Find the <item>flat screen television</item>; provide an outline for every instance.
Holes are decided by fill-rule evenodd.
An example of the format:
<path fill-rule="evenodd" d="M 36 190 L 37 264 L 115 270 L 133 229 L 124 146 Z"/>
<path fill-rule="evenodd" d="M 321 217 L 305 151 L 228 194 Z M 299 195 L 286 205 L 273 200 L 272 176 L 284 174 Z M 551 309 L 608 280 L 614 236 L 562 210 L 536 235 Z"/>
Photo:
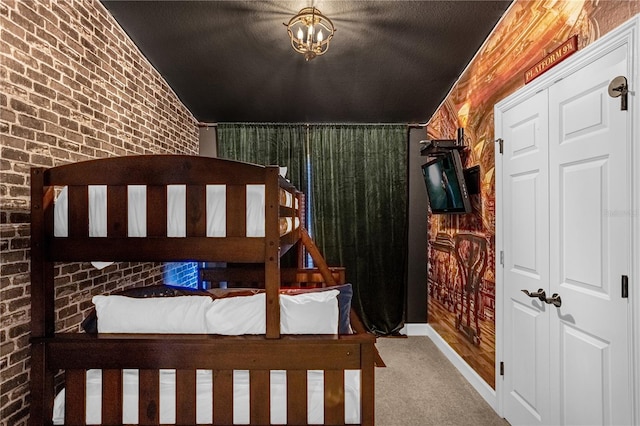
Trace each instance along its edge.
<path fill-rule="evenodd" d="M 432 214 L 462 214 L 472 212 L 471 204 L 464 176 L 464 171 L 458 150 L 452 149 L 445 152 L 441 152 L 434 158 L 422 166 L 422 170 L 427 190 L 429 202 Z"/>

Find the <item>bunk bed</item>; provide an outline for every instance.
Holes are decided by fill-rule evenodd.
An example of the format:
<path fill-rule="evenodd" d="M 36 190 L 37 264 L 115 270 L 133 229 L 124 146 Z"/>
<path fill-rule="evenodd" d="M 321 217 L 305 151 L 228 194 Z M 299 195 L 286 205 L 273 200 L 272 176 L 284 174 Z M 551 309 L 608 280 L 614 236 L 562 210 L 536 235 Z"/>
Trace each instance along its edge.
<path fill-rule="evenodd" d="M 30 425 L 52 424 L 56 396 L 55 377 L 62 372 L 64 379 L 64 425 L 85 424 L 95 397 L 87 392 L 96 385 L 95 374 L 101 376 L 98 386 L 99 424 L 122 424 L 127 403 L 127 375 L 136 370 L 136 417 L 139 424 L 161 424 L 159 405 L 164 404 L 161 388 L 166 370 L 172 371 L 174 393 L 171 401 L 175 424 L 201 424 L 198 392 L 202 371 L 209 372 L 209 413 L 203 417 L 208 424 L 233 424 L 237 421 L 234 392 L 245 386 L 246 424 L 268 424 L 274 422 L 273 404 L 277 399 L 284 407 L 275 423 L 302 424 L 309 423 L 313 388 L 319 386 L 321 411 L 319 424 L 374 424 L 374 391 L 375 337 L 365 331 L 355 314 L 351 313 L 353 334 L 281 334 L 281 276 L 279 257 L 301 240 L 314 255 L 319 254 L 300 222 L 299 194 L 274 166 L 264 166 L 212 158 L 174 155 L 143 155 L 92 160 L 50 168 L 31 169 L 31 392 Z M 247 263 L 264 265 L 260 277 L 263 284 L 264 334 L 226 335 L 211 333 L 55 333 L 55 285 L 54 262 L 96 261 L 163 262 L 189 261 Z M 61 192 L 65 191 L 66 229 L 60 230 L 54 205 Z M 324 264 L 310 275 L 321 275 L 325 283 L 334 284 L 339 273 Z M 257 207 L 264 223 L 250 224 L 256 206 L 249 199 L 256 190 L 263 204 Z M 96 214 L 93 198 L 97 192 L 104 196 L 105 213 Z M 185 222 L 175 230 L 172 216 L 176 201 Z M 356 397 L 353 402 L 346 382 L 355 378 Z M 348 418 L 346 404 L 357 404 L 357 415 Z M 144 211 L 142 222 L 131 218 L 135 209 Z M 235 379 L 243 371 L 245 384 Z M 103 222 L 98 231 L 94 223 Z M 273 395 L 277 387 L 281 396 Z M 222 227 L 211 224 L 222 221 Z"/>

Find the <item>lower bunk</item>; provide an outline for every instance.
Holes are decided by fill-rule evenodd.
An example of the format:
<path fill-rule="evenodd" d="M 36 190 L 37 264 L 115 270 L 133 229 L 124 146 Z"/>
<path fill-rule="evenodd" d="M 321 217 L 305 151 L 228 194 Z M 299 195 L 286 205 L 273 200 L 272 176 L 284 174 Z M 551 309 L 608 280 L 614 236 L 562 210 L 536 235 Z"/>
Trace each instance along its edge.
<path fill-rule="evenodd" d="M 372 425 L 374 421 L 374 365 L 380 365 L 373 334 L 367 333 L 350 305 L 352 291 L 350 284 L 319 288 L 280 289 L 280 339 L 265 338 L 265 291 L 260 289 L 213 289 L 206 291 L 167 286 L 136 287 L 111 295 L 93 296 L 94 308 L 81 323 L 85 333 L 60 333 L 48 338 L 34 338 L 32 343 L 33 360 L 46 359 L 45 370 L 33 370 L 31 424 L 102 425 L 131 424 L 204 424 L 221 425 L 244 424 L 357 424 Z M 53 396 L 54 381 L 64 382 L 64 389 Z"/>
<path fill-rule="evenodd" d="M 368 334 L 284 336 L 279 340 L 266 339 L 262 336 L 166 335 L 109 335 L 61 334 L 54 338 L 34 342 L 34 354 L 46 352 L 48 363 L 46 376 L 52 381 L 54 372 L 64 370 L 65 389 L 43 411 L 53 413 L 53 419 L 43 419 L 43 423 L 74 425 L 95 424 L 209 424 L 220 425 L 243 424 L 374 424 L 374 337 Z"/>
<path fill-rule="evenodd" d="M 336 286 L 345 276 L 327 266 L 302 225 L 296 189 L 278 175 L 278 168 L 202 157 L 160 155 L 119 157 L 69 164 L 48 169 L 34 168 L 31 174 L 31 313 L 30 425 L 61 423 L 68 425 L 137 423 L 142 424 L 366 424 L 374 424 L 374 394 L 375 336 L 365 332 L 356 317 L 349 325 L 350 285 Z M 95 315 L 82 322 L 87 333 L 57 333 L 58 285 L 54 263 L 95 261 L 117 262 L 202 262 L 255 265 L 259 272 L 244 271 L 237 276 L 210 276 L 210 281 L 233 282 L 251 279 L 250 289 L 211 289 L 204 294 L 182 295 L 183 290 L 163 288 L 136 288 L 128 295 L 94 295 Z M 317 271 L 297 271 L 291 276 L 281 273 L 280 257 L 300 241 L 319 267 Z M 67 205 L 61 223 L 67 227 L 58 233 L 56 204 Z M 257 190 L 261 201 L 256 205 L 248 199 Z M 290 280 L 303 288 L 283 288 Z M 66 190 L 65 202 L 55 195 Z M 256 223 L 249 219 L 257 207 Z M 176 209 L 185 214 L 174 215 Z"/>

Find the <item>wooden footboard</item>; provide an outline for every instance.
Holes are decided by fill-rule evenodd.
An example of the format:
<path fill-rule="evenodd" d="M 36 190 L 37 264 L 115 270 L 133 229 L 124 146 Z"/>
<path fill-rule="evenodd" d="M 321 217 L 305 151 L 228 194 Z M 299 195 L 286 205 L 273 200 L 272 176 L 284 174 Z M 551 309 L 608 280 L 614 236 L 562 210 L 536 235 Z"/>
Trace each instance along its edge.
<path fill-rule="evenodd" d="M 344 370 L 360 370 L 360 424 L 370 425 L 374 424 L 374 337 L 367 334 L 344 336 L 284 336 L 278 340 L 266 339 L 262 336 L 227 337 L 204 335 L 164 335 L 160 336 L 63 334 L 55 338 L 38 340 L 34 345 L 45 347 L 48 354 L 48 369 L 52 371 L 64 370 L 66 399 L 64 425 L 84 425 L 86 417 L 86 369 L 102 369 L 102 424 L 121 424 L 123 411 L 122 368 L 139 369 L 139 424 L 159 424 L 159 369 L 176 369 L 176 424 L 196 424 L 196 370 L 213 370 L 213 425 L 233 424 L 233 370 L 250 370 L 250 425 L 269 424 L 271 419 L 269 370 L 286 370 L 287 424 L 307 424 L 307 370 L 324 370 L 324 424 L 345 424 L 345 395 Z M 32 416 L 30 424 L 49 424 L 52 418 L 42 419 Z"/>

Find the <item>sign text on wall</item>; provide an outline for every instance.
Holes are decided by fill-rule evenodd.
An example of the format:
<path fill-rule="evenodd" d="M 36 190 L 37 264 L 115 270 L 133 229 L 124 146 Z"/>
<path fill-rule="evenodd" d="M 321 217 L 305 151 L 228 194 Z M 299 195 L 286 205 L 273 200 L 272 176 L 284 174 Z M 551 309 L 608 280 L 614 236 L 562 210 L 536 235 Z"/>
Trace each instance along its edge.
<path fill-rule="evenodd" d="M 525 72 L 525 85 L 553 67 L 577 51 L 577 35 L 574 35 L 555 49 L 532 67 Z"/>

